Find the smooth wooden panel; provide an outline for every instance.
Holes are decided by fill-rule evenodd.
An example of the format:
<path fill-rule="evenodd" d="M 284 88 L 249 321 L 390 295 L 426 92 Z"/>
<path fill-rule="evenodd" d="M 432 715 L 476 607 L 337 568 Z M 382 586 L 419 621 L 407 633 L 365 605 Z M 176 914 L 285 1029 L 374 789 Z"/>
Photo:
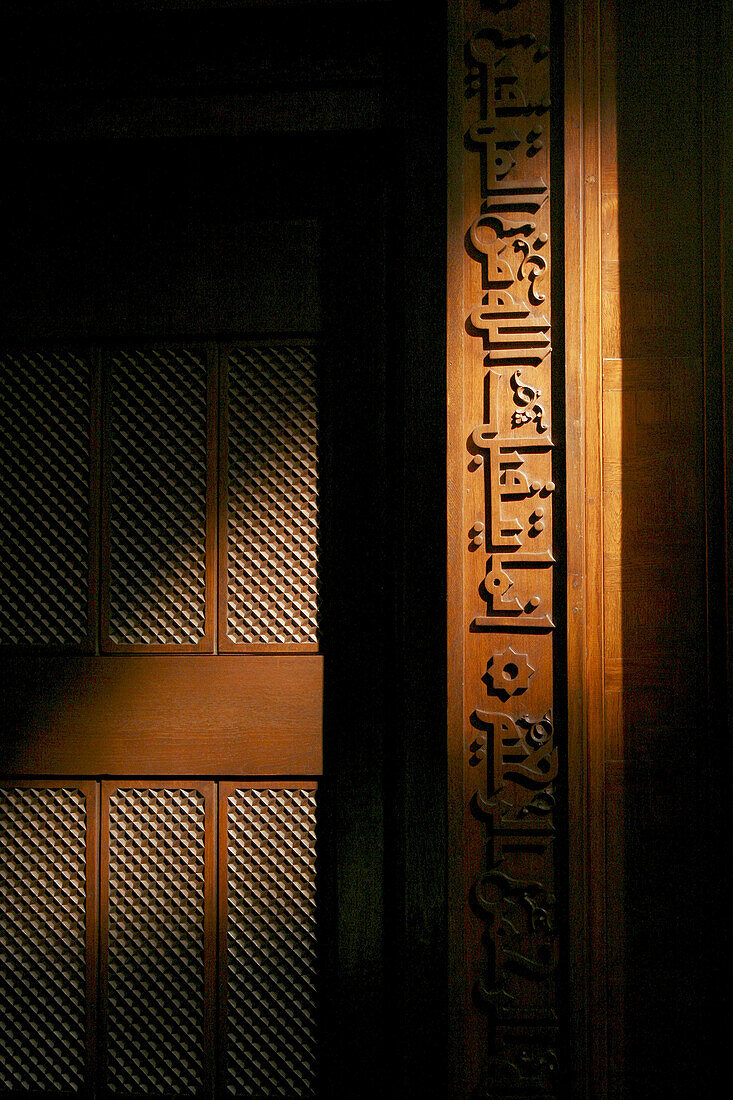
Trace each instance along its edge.
<path fill-rule="evenodd" d="M 625 879 L 624 856 L 624 768 L 622 763 L 607 763 L 605 775 L 606 789 L 606 812 L 607 906 L 609 918 L 606 922 L 606 954 L 608 966 L 607 1001 L 604 1017 L 609 1077 L 622 1074 L 624 1065 L 624 984 L 625 948 L 624 923 L 625 912 L 624 899 Z M 620 694 L 606 693 L 606 727 L 607 743 L 613 726 L 621 720 Z"/>
<path fill-rule="evenodd" d="M 152 657 L 7 657 L 3 671 L 1 768 L 6 775 L 186 774 L 319 775 L 321 770 L 323 660 L 319 655 L 279 656 L 170 656 Z"/>
<path fill-rule="evenodd" d="M 605 831 L 604 746 L 605 708 L 603 654 L 604 621 L 603 586 L 603 479 L 601 421 L 602 417 L 602 326 L 601 299 L 602 181 L 606 157 L 614 158 L 615 144 L 609 131 L 609 116 L 599 77 L 601 64 L 610 44 L 602 33 L 598 0 L 582 2 L 582 98 L 576 109 L 581 117 L 582 224 L 579 231 L 582 243 L 583 324 L 579 333 L 582 362 L 584 400 L 583 404 L 584 560 L 586 582 L 585 643 L 583 677 L 585 746 L 588 772 L 588 932 L 587 947 L 592 964 L 588 973 L 588 1009 L 591 1026 L 588 1035 L 588 1060 L 591 1089 L 599 1096 L 605 1095 L 607 1063 L 606 1032 L 599 1024 L 605 1012 L 607 972 L 606 957 Z"/>
<path fill-rule="evenodd" d="M 568 914 L 568 950 L 573 964 L 568 991 L 570 1072 L 568 1094 L 578 1100 L 589 1095 L 589 997 L 591 974 L 589 943 L 590 908 L 589 901 L 588 757 L 586 721 L 586 643 L 587 627 L 586 526 L 585 484 L 582 476 L 567 479 L 566 493 L 567 725 L 568 781 L 568 894 L 576 900 Z M 583 328 L 587 305 L 584 295 L 585 272 L 583 226 L 584 195 L 583 104 L 583 11 L 580 0 L 569 0 L 565 5 L 564 60 L 564 114 L 565 262 L 565 437 L 567 469 L 583 470 L 585 461 L 585 386 Z"/>

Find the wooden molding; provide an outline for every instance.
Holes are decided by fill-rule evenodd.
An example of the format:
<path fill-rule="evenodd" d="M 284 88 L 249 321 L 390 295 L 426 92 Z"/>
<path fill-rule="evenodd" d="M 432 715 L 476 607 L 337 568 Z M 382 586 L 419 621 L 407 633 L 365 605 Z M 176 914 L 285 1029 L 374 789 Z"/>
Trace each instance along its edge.
<path fill-rule="evenodd" d="M 569 951 L 573 961 L 570 997 L 571 1096 L 606 1096 L 605 1029 L 591 1024 L 605 1019 L 604 844 L 604 747 L 602 421 L 600 221 L 601 215 L 600 112 L 600 14 L 597 0 L 567 0 L 565 7 L 565 301 L 566 382 L 568 723 Z"/>

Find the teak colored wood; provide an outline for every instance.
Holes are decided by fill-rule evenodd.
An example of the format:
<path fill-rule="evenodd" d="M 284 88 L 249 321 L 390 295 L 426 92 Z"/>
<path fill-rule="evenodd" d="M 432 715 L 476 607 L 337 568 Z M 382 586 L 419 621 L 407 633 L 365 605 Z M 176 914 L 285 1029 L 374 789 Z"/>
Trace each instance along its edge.
<path fill-rule="evenodd" d="M 121 653 L 211 653 L 215 652 L 216 560 L 217 529 L 216 525 L 218 398 L 217 351 L 212 343 L 170 341 L 165 344 L 139 342 L 132 347 L 98 349 L 96 353 L 101 362 L 101 432 L 102 452 L 101 475 L 101 559 L 100 642 L 102 653 Z M 111 514 L 115 504 L 111 495 L 112 458 L 114 446 L 124 461 L 126 445 L 124 426 L 112 422 L 112 356 L 115 352 L 128 350 L 140 353 L 171 350 L 175 352 L 183 347 L 200 355 L 206 364 L 206 434 L 204 459 L 206 466 L 206 496 L 203 520 L 205 529 L 200 542 L 200 553 L 204 574 L 204 620 L 202 636 L 195 643 L 177 642 L 121 642 L 111 639 L 110 605 L 111 557 L 118 549 L 111 541 Z M 164 516 L 171 503 L 165 493 L 155 502 Z M 142 556 L 139 566 L 143 573 L 154 567 Z M 166 488 L 174 497 L 178 488 L 174 478 Z M 154 572 L 150 578 L 154 588 L 160 581 Z M 145 478 L 145 470 L 140 470 L 137 479 Z M 163 471 L 152 471 L 154 477 L 162 475 Z M 170 577 L 163 584 L 170 585 Z"/>
<path fill-rule="evenodd" d="M 321 774 L 323 660 L 319 655 L 273 656 L 58 657 L 17 654 L 4 662 L 2 709 L 3 713 L 2 772 L 7 775 L 311 775 Z"/>
<path fill-rule="evenodd" d="M 455 1095 L 499 1096 L 509 1078 L 515 1090 L 554 1095 L 559 1087 L 560 955 L 556 901 L 565 888 L 554 839 L 566 816 L 556 781 L 567 773 L 566 730 L 558 723 L 554 697 L 555 648 L 553 505 L 559 472 L 554 462 L 551 278 L 551 88 L 549 3 L 485 4 L 463 4 L 450 56 L 448 306 L 449 482 L 449 738 L 452 917 L 453 1066 Z"/>
<path fill-rule="evenodd" d="M 1 778 L 0 788 L 45 790 L 61 788 L 80 792 L 84 796 L 86 815 L 86 837 L 84 857 L 84 897 L 85 923 L 84 927 L 86 963 L 84 1015 L 85 1019 L 85 1087 L 92 1096 L 96 1078 L 98 990 L 99 976 L 98 963 L 99 903 L 99 854 L 100 848 L 99 785 L 92 781 L 74 778 L 69 780 L 49 779 L 19 779 Z M 55 1002 L 55 1010 L 63 1015 L 63 1008 L 56 998 L 59 984 L 63 984 L 65 959 L 57 952 L 54 959 L 55 967 L 51 966 L 41 982 L 41 989 L 51 974 L 56 984 L 46 987 L 46 991 Z M 44 858 L 56 864 L 56 869 L 63 873 L 64 860 L 50 835 L 48 849 L 40 855 L 35 853 L 34 870 L 43 867 Z M 47 883 L 35 879 L 35 887 L 44 889 L 44 905 L 56 902 L 57 916 L 63 926 L 67 899 L 62 895 L 52 899 L 47 896 Z M 19 989 L 25 981 L 38 982 L 38 973 L 22 974 L 27 949 L 20 944 L 17 954 Z M 43 1077 L 51 1067 L 35 1064 L 32 1057 L 28 1081 L 33 1080 L 32 1071 L 38 1073 Z M 49 1013 L 47 1004 L 44 1027 L 54 1027 L 53 1013 Z M 30 819 L 28 824 L 32 829 L 36 823 Z M 32 909 L 32 899 L 28 899 L 29 909 Z M 10 1022 L 5 1020 L 4 1026 L 9 1028 Z M 63 1026 L 58 1030 L 63 1034 Z"/>
<path fill-rule="evenodd" d="M 216 784 L 212 782 L 168 780 L 108 780 L 101 783 L 101 810 L 99 960 L 100 975 L 99 1070 L 103 1096 L 117 1092 L 110 1074 L 110 940 L 111 904 L 122 910 L 122 930 L 128 939 L 119 956 L 116 991 L 118 1044 L 127 1042 L 126 1028 L 145 1029 L 145 1011 L 155 1013 L 162 1021 L 154 1060 L 164 1066 L 167 1057 L 172 1074 L 177 1071 L 175 1048 L 167 1045 L 166 997 L 172 998 L 174 1015 L 187 1015 L 187 979 L 193 979 L 201 999 L 201 1012 L 187 1027 L 189 1046 L 185 1053 L 200 1080 L 195 1096 L 212 1096 L 215 1068 L 216 970 L 217 937 L 216 918 Z M 201 796 L 203 803 L 201 837 L 203 882 L 197 895 L 192 876 L 187 876 L 185 846 L 191 825 L 183 814 L 169 825 L 181 828 L 180 837 L 166 834 L 159 845 L 154 819 L 145 821 L 145 796 L 184 790 Z M 119 877 L 113 898 L 110 892 L 110 800 L 128 790 L 140 798 L 137 816 L 122 816 L 120 846 L 129 844 L 132 856 Z M 153 1078 L 150 1064 L 135 1065 L 135 1051 L 129 1047 L 124 1053 L 125 1071 L 144 1088 L 159 1089 L 165 1074 L 158 1067 Z M 187 934 L 189 951 L 195 942 L 201 951 L 198 973 L 185 953 L 176 953 Z M 137 946 L 150 972 L 136 968 L 125 951 Z M 129 922 L 133 913 L 140 913 L 139 940 L 129 941 Z M 200 909 L 200 934 L 193 936 L 190 924 L 196 908 Z M 176 929 L 176 921 L 182 922 L 183 934 Z"/>
<path fill-rule="evenodd" d="M 273 336 L 269 337 L 247 338 L 234 342 L 223 342 L 219 348 L 219 402 L 218 519 L 217 649 L 221 653 L 275 653 L 290 654 L 319 652 L 318 642 L 278 641 L 257 641 L 243 642 L 232 639 L 229 630 L 229 602 L 232 597 L 229 554 L 230 434 L 229 384 L 230 356 L 238 349 L 270 348 L 275 349 L 302 348 L 317 349 L 314 336 L 292 337 Z M 289 487 L 287 480 L 287 453 L 299 446 L 298 437 L 290 438 L 287 433 L 280 438 L 276 449 L 274 439 L 267 440 L 273 447 L 273 451 L 254 454 L 254 460 L 266 470 L 281 479 L 273 495 L 275 516 L 269 520 L 273 529 L 280 525 L 293 530 L 290 539 L 294 544 L 297 539 L 297 525 L 293 524 L 294 514 L 288 516 L 277 499 L 286 500 Z M 281 386 L 279 396 L 283 403 L 283 411 L 277 419 L 281 431 L 286 432 L 285 424 L 293 425 L 285 415 L 292 398 Z M 273 586 L 271 631 L 277 631 L 277 609 L 283 597 L 276 595 L 277 587 Z M 274 379 L 269 397 L 273 400 L 278 392 L 278 382 Z M 262 424 L 264 434 L 267 438 L 273 425 Z M 254 576 L 253 586 L 263 584 L 263 578 Z M 317 494 L 318 478 L 313 488 Z M 268 519 L 264 513 L 259 519 Z M 256 444 L 262 447 L 262 439 Z M 264 508 L 261 500 L 258 507 Z"/>
<path fill-rule="evenodd" d="M 236 1092 L 242 1049 L 256 1048 L 256 1071 L 271 1057 L 282 1087 L 302 1082 L 298 1060 L 307 1058 L 309 1089 L 312 1082 L 315 1039 L 310 1025 L 323 991 L 310 987 L 311 976 L 300 972 L 303 946 L 297 933 L 301 922 L 312 927 L 317 911 L 302 898 L 303 883 L 297 880 L 304 854 L 307 863 L 313 854 L 298 831 L 300 823 L 271 817 L 269 822 L 250 821 L 250 830 L 239 832 L 239 845 L 232 850 L 230 835 L 230 795 L 260 791 L 276 794 L 290 790 L 316 795 L 318 783 L 311 780 L 251 780 L 246 778 L 217 783 L 218 875 L 217 897 L 218 1001 L 217 1009 L 218 1079 L 221 1088 Z M 251 963 L 249 973 L 235 972 L 235 978 L 252 978 L 267 953 L 272 963 L 268 973 L 252 980 L 253 1009 L 249 1027 L 241 1012 L 232 1020 L 228 994 L 231 970 L 236 966 L 248 938 Z M 229 886 L 232 869 L 243 886 L 250 878 L 252 894 L 239 902 L 245 915 L 244 933 L 240 928 L 238 943 L 229 941 Z M 247 930 L 247 920 L 255 924 L 265 915 L 260 907 L 266 895 L 273 945 Z M 277 997 L 288 999 L 298 1017 L 290 1035 L 277 1026 L 277 1017 L 282 1008 Z M 252 870 L 253 836 L 263 824 L 268 835 L 257 838 L 268 850 L 261 869 Z M 238 1030 L 239 1059 L 233 1058 L 231 1031 Z M 300 1050 L 299 1058 L 285 1058 L 287 1065 L 278 1062 L 288 1050 Z M 304 961 L 312 965 L 316 963 L 314 942 L 313 956 Z M 293 912 L 288 912 L 288 898 L 293 898 Z M 274 877 L 280 880 L 279 885 L 267 885 Z M 290 950 L 292 954 L 285 964 L 283 958 Z"/>
<path fill-rule="evenodd" d="M 584 136 L 591 140 L 595 132 L 592 105 L 584 116 L 584 95 L 593 96 L 592 70 L 593 28 L 590 6 L 571 0 L 565 5 L 564 66 L 565 134 L 564 178 L 565 194 L 565 365 L 566 482 L 566 576 L 568 768 L 568 897 L 574 900 L 568 911 L 568 951 L 573 960 L 573 979 L 569 985 L 569 1022 L 568 1045 L 572 1069 L 569 1078 L 570 1096 L 583 1100 L 590 1092 L 589 1050 L 592 1039 L 597 1042 L 597 1029 L 590 1029 L 590 981 L 603 981 L 602 955 L 594 954 L 591 967 L 588 925 L 599 913 L 591 910 L 589 898 L 590 883 L 588 789 L 588 728 L 597 712 L 597 697 L 588 691 L 589 673 L 597 665 L 597 649 L 587 650 L 587 637 L 594 634 L 593 616 L 597 611 L 597 592 L 588 583 L 589 560 L 597 543 L 596 528 L 599 510 L 587 515 L 585 467 L 586 410 L 593 425 L 593 401 L 599 385 L 586 356 L 586 343 L 593 363 L 593 347 L 598 343 L 592 288 L 586 296 L 586 287 L 597 287 L 597 276 L 591 252 L 588 258 L 584 230 L 586 211 L 593 220 L 593 190 L 584 180 Z M 583 33 L 589 37 L 585 49 L 592 56 L 584 69 Z"/>
<path fill-rule="evenodd" d="M 725 691 L 723 436 L 724 386 L 721 327 L 726 206 L 721 185 L 721 117 L 730 104 L 730 78 L 721 74 L 726 5 L 614 2 L 565 3 L 566 326 L 568 437 L 568 627 L 570 907 L 570 949 L 577 975 L 571 989 L 573 1067 L 587 1050 L 587 1068 L 571 1079 L 572 1096 L 690 1095 L 712 1081 L 719 1013 L 713 1010 L 719 921 L 721 834 L 730 835 L 720 813 Z M 572 468 L 583 471 L 578 493 L 570 491 Z"/>

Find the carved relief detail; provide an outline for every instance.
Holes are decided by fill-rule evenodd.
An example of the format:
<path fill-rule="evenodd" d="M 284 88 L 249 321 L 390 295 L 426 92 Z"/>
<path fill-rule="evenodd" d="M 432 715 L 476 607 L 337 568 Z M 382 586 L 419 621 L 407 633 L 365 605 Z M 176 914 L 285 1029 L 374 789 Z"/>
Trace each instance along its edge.
<path fill-rule="evenodd" d="M 541 396 L 542 391 L 521 381 L 521 370 L 516 370 L 511 377 L 510 383 L 514 393 L 514 403 L 519 408 L 512 413 L 512 427 L 519 427 L 532 422 L 536 423 L 538 433 L 544 433 L 549 429 L 545 419 L 545 412 L 538 400 Z"/>
<path fill-rule="evenodd" d="M 499 1027 L 491 1042 L 487 1065 L 476 1093 L 479 1100 L 507 1100 L 511 1097 L 531 1096 L 536 1100 L 543 1100 L 554 1095 L 558 1077 L 558 1036 L 556 1028 L 548 1027 L 533 1029 L 522 1027 Z"/>
<path fill-rule="evenodd" d="M 514 241 L 514 249 L 521 254 L 523 258 L 517 270 L 517 278 L 520 282 L 526 278 L 529 282 L 528 297 L 532 305 L 540 305 L 545 299 L 545 294 L 540 294 L 535 287 L 535 283 L 541 280 L 547 269 L 547 263 L 543 256 L 532 252 L 530 244 L 525 240 L 520 238 Z M 542 128 L 538 127 L 533 134 L 542 132 Z M 542 247 L 545 241 L 538 241 L 538 247 Z"/>
<path fill-rule="evenodd" d="M 536 671 L 530 664 L 526 654 L 515 652 L 509 645 L 504 651 L 491 657 L 487 666 L 487 679 L 494 693 L 501 696 L 508 697 L 526 691 L 530 679 Z"/>
<path fill-rule="evenodd" d="M 475 816 L 488 822 L 492 829 L 500 832 L 533 833 L 541 831 L 554 835 L 553 816 L 557 806 L 557 800 L 553 784 L 548 784 L 546 788 L 533 794 L 531 798 L 523 801 L 518 798 L 503 797 L 505 793 L 518 793 L 507 791 L 507 786 L 503 785 L 490 798 L 484 798 L 477 790 L 472 803 L 472 809 Z M 477 767 L 486 756 L 485 735 L 480 734 L 474 741 L 472 747 L 474 751 L 470 759 L 471 766 Z"/>
<path fill-rule="evenodd" d="M 493 730 L 496 741 L 496 754 L 499 758 L 502 779 L 511 778 L 529 787 L 544 787 L 555 779 L 558 771 L 557 750 L 554 745 L 552 711 L 548 710 L 541 718 L 535 719 L 525 714 L 516 719 L 502 712 L 492 712 L 475 709 L 474 716 L 480 724 Z"/>
<path fill-rule="evenodd" d="M 470 718 L 475 734 L 470 744 L 471 754 L 469 762 L 473 768 L 481 767 L 478 785 L 473 795 L 472 810 L 475 816 L 489 825 L 493 832 L 554 832 L 553 816 L 556 808 L 555 783 L 559 768 L 558 750 L 555 744 L 552 711 L 548 710 L 540 717 L 533 717 L 526 712 L 515 718 L 503 711 L 490 711 L 476 708 Z"/>
<path fill-rule="evenodd" d="M 550 202 L 547 112 L 550 108 L 548 48 L 541 40 L 549 25 L 549 4 L 524 4 L 526 30 L 517 9 L 523 0 L 469 0 L 464 141 L 466 172 L 466 251 L 474 262 L 465 278 L 465 331 L 469 349 L 465 409 L 483 420 L 464 424 L 468 455 L 465 489 L 470 502 L 464 599 L 467 667 L 486 668 L 482 678 L 490 701 L 472 710 L 468 684 L 465 778 L 471 816 L 478 831 L 467 843 L 472 920 L 482 922 L 480 942 L 487 947 L 473 999 L 493 1020 L 487 1061 L 475 1094 L 501 1100 L 507 1095 L 551 1097 L 556 1087 L 556 1029 L 555 973 L 557 966 L 553 847 L 560 759 L 552 708 L 552 566 L 552 501 L 555 485 L 552 475 L 551 333 L 549 212 Z M 470 935 L 478 946 L 477 924 Z"/>
<path fill-rule="evenodd" d="M 533 477 L 524 469 L 531 462 L 531 451 L 548 451 L 552 445 L 550 439 L 532 438 L 517 438 L 506 443 L 489 438 L 491 425 L 478 425 L 471 434 L 469 445 L 476 454 L 477 461 L 484 466 L 487 484 L 488 551 L 517 550 L 523 545 L 524 526 L 516 513 L 516 506 L 520 501 L 538 495 L 546 498 L 554 492 L 555 483 L 535 466 L 539 476 Z M 530 524 L 535 529 L 528 537 L 533 537 L 545 528 L 545 524 L 537 528 L 537 521 L 545 517 L 544 506 L 539 513 L 536 506 Z M 514 514 L 509 514 L 502 507 L 505 502 Z"/>
<path fill-rule="evenodd" d="M 530 553 L 511 555 L 492 555 L 488 560 L 487 573 L 480 587 L 480 593 L 487 603 L 487 614 L 477 616 L 472 620 L 471 629 L 479 631 L 496 631 L 543 632 L 553 630 L 554 624 L 550 616 L 545 610 L 542 596 L 534 594 L 520 601 L 515 583 L 506 571 L 515 567 L 534 567 L 551 566 L 554 560 L 548 551 L 536 554 Z M 531 518 L 543 514 L 543 509 L 535 509 L 530 517 L 534 525 L 529 532 L 542 530 L 540 519 Z"/>
<path fill-rule="evenodd" d="M 489 948 L 485 973 L 477 981 L 476 994 L 481 1004 L 499 1020 L 535 1018 L 546 1022 L 555 1021 L 555 983 L 558 960 L 552 843 L 549 839 L 526 835 L 520 838 L 504 837 L 494 839 L 489 869 L 480 874 L 474 884 L 473 899 L 477 912 L 487 924 L 486 942 Z"/>
<path fill-rule="evenodd" d="M 492 869 L 481 876 L 476 885 L 476 900 L 479 907 L 492 923 L 497 945 L 497 956 L 502 967 L 512 969 L 525 976 L 540 979 L 548 978 L 556 966 L 554 948 L 555 922 L 554 916 L 555 898 L 541 882 L 516 878 L 501 870 Z M 530 954 L 522 945 L 522 932 L 532 938 L 533 946 Z M 491 1001 L 496 995 L 482 986 L 482 998 Z"/>

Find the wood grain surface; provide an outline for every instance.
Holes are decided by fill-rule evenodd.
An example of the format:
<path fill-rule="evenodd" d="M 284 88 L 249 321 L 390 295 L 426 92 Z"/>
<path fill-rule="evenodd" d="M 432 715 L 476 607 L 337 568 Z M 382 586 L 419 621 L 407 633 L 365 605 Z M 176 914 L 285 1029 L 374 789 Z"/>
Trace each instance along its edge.
<path fill-rule="evenodd" d="M 134 775 L 319 775 L 321 766 L 323 660 L 319 655 L 279 656 L 51 657 L 22 655 L 5 658 L 3 671 L 1 767 L 5 775 Z"/>

